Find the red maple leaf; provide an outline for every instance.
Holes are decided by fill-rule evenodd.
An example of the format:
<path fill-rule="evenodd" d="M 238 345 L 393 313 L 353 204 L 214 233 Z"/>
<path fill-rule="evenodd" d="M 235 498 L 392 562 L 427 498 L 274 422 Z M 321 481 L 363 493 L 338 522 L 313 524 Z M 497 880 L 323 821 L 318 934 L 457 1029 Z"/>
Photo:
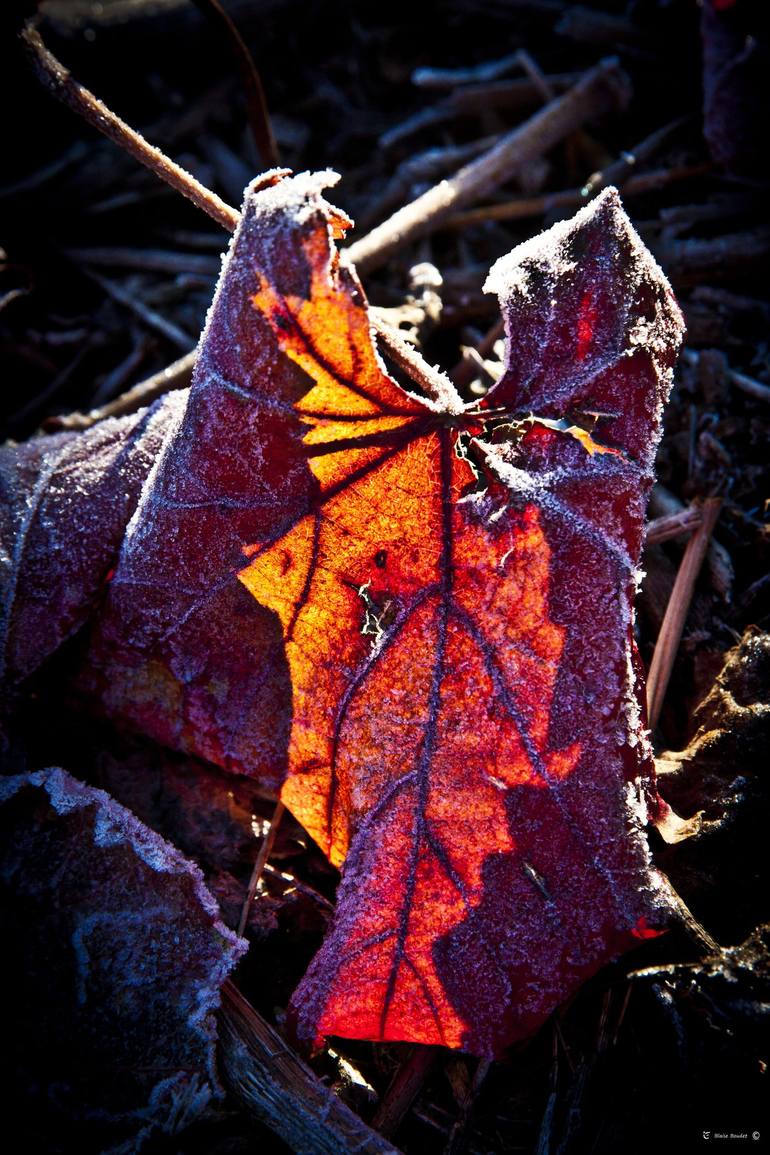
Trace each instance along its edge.
<path fill-rule="evenodd" d="M 508 332 L 506 372 L 481 401 L 464 402 L 448 381 L 432 399 L 405 391 L 386 371 L 374 348 L 362 288 L 331 242 L 346 222 L 320 196 L 329 176 L 301 176 L 249 194 L 205 330 L 187 410 L 167 440 L 128 531 L 81 683 L 111 711 L 169 743 L 283 786 L 282 798 L 336 864 L 346 863 L 334 926 L 293 1000 L 299 1037 L 344 1036 L 440 1043 L 491 1056 L 534 1027 L 587 976 L 659 921 L 661 903 L 641 826 L 654 790 L 632 641 L 632 613 L 647 491 L 682 320 L 663 276 L 633 231 L 613 190 L 497 263 L 486 286 L 500 295 Z"/>

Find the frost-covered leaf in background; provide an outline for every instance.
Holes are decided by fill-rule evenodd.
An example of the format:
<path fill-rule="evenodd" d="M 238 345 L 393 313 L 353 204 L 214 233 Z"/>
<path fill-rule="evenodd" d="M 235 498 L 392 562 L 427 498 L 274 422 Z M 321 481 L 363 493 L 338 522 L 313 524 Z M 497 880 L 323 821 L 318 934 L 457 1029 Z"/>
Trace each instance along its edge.
<path fill-rule="evenodd" d="M 149 409 L 125 418 L 104 421 L 85 433 L 62 433 L 0 448 L 0 684 L 6 693 L 31 675 L 57 647 L 83 625 L 94 608 L 101 588 L 115 563 L 125 530 L 166 432 L 180 406 L 180 397 L 173 393 Z"/>
<path fill-rule="evenodd" d="M 6 1126 L 26 1150 L 102 1151 L 120 1142 L 137 1151 L 155 1129 L 174 1131 L 219 1093 L 214 1058 L 216 1032 L 214 1018 L 221 986 L 246 946 L 223 924 L 198 868 L 103 792 L 83 785 L 61 770 L 49 770 L 0 781 L 0 877 L 5 969 L 3 1011 L 4 1049 L 11 1062 L 6 1078 Z"/>

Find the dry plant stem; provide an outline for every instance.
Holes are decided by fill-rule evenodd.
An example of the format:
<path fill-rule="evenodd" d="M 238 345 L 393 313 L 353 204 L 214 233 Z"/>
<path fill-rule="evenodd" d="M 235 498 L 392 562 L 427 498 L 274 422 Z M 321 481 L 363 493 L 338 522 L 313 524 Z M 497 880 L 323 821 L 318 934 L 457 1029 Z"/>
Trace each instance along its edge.
<path fill-rule="evenodd" d="M 478 365 L 474 359 L 466 353 L 455 365 L 449 374 L 450 378 L 455 385 L 462 388 L 468 385 L 478 373 Z M 504 336 L 504 322 L 501 316 L 487 331 L 476 347 L 476 351 L 482 359 L 486 358 L 493 350 L 495 342 Z"/>
<path fill-rule="evenodd" d="M 250 127 L 261 161 L 269 168 L 279 165 L 279 156 L 260 75 L 249 50 L 232 19 L 219 0 L 193 0 L 197 7 L 223 31 L 236 62 L 246 99 Z"/>
<path fill-rule="evenodd" d="M 656 130 L 632 148 L 621 153 L 620 158 L 609 165 L 603 170 L 593 173 L 586 183 L 585 193 L 592 195 L 608 185 L 620 185 L 632 169 L 641 162 L 647 160 L 681 127 L 688 121 L 686 116 L 674 120 Z"/>
<path fill-rule="evenodd" d="M 727 373 L 730 380 L 735 386 L 748 395 L 763 401 L 770 401 L 770 386 L 762 383 L 727 366 Z M 699 359 L 699 353 L 686 347 L 682 352 L 683 359 L 689 366 L 697 367 Z"/>
<path fill-rule="evenodd" d="M 361 271 L 367 272 L 382 265 L 392 254 L 414 240 L 433 231 L 454 211 L 496 188 L 522 166 L 542 155 L 577 127 L 601 113 L 622 106 L 628 99 L 628 81 L 615 60 L 610 58 L 590 71 L 567 93 L 551 102 L 522 125 L 505 136 L 489 151 L 461 169 L 452 177 L 436 185 L 349 247 L 348 255 Z"/>
<path fill-rule="evenodd" d="M 415 70 L 411 78 L 412 83 L 417 87 L 431 89 L 445 89 L 457 86 L 494 80 L 515 70 L 521 63 L 521 51 L 516 52 L 493 61 L 487 61 L 473 67 L 452 69 L 423 67 Z"/>
<path fill-rule="evenodd" d="M 370 311 L 370 322 L 377 336 L 394 362 L 417 384 L 421 387 L 427 396 L 439 402 L 445 396 L 449 383 L 440 372 L 428 365 L 418 352 L 403 339 L 397 330 L 378 317 L 376 313 Z"/>
<path fill-rule="evenodd" d="M 504 203 L 484 206 L 453 215 L 446 221 L 446 228 L 461 230 L 471 225 L 476 225 L 491 221 L 503 221 L 525 219 L 556 211 L 578 207 L 586 202 L 586 196 L 579 190 L 570 189 L 528 198 L 518 198 Z M 645 173 L 635 174 L 619 185 L 624 196 L 641 195 L 654 191 L 669 184 L 703 175 L 713 169 L 713 165 L 709 163 L 658 169 Z"/>
<path fill-rule="evenodd" d="M 237 930 L 238 936 L 243 936 L 247 925 L 249 913 L 253 902 L 268 859 L 271 853 L 275 840 L 285 809 L 283 803 L 279 801 L 276 805 L 267 831 L 263 838 L 252 872 L 245 900 L 242 908 Z"/>
<path fill-rule="evenodd" d="M 707 551 L 710 537 L 719 514 L 722 502 L 717 498 L 710 498 L 703 503 L 701 524 L 690 539 L 684 553 L 657 641 L 647 681 L 647 696 L 649 724 L 653 731 L 659 719 L 668 684 L 694 590 L 696 580 Z"/>
<path fill-rule="evenodd" d="M 177 275 L 184 274 L 206 278 L 216 277 L 220 267 L 220 260 L 215 255 L 186 253 L 155 249 L 141 249 L 116 246 L 110 247 L 69 248 L 62 250 L 67 257 L 76 262 L 92 266 L 114 269 L 118 268 L 165 272 Z"/>
<path fill-rule="evenodd" d="M 479 1059 L 466 1097 L 460 1108 L 459 1114 L 452 1127 L 443 1155 L 458 1155 L 467 1149 L 468 1134 L 479 1093 L 492 1065 L 491 1060 Z"/>
<path fill-rule="evenodd" d="M 202 208 L 222 226 L 232 231 L 237 223 L 238 214 L 185 170 L 172 161 L 112 112 L 89 91 L 78 83 L 69 72 L 46 48 L 35 26 L 29 22 L 21 34 L 30 53 L 38 77 L 53 94 L 178 191 Z"/>
<path fill-rule="evenodd" d="M 702 284 L 705 280 L 716 281 L 730 279 L 762 266 L 770 255 L 770 225 L 761 225 L 748 230 L 731 234 L 723 233 L 715 237 L 662 240 L 654 249 L 655 255 L 665 268 L 669 278 L 676 287 L 684 288 Z"/>
<path fill-rule="evenodd" d="M 166 182 L 189 199 L 228 231 L 234 231 L 240 221 L 240 214 L 205 187 L 190 174 L 170 160 L 114 114 L 91 93 L 76 82 L 56 58 L 47 50 L 35 28 L 28 24 L 22 34 L 32 54 L 38 73 L 45 84 L 58 97 Z M 418 353 L 407 345 L 396 331 L 382 322 L 372 317 L 373 328 L 394 360 L 430 397 L 442 398 L 446 390 L 446 380 L 422 359 Z M 274 183 L 286 175 L 288 170 L 273 170 L 265 174 L 265 184 Z"/>
<path fill-rule="evenodd" d="M 381 135 L 379 142 L 380 147 L 386 150 L 422 130 L 440 125 L 464 115 L 486 114 L 490 109 L 516 110 L 536 102 L 542 86 L 528 77 L 508 81 L 494 81 L 457 88 L 443 100 L 433 106 L 422 109 Z M 575 72 L 548 76 L 548 82 L 555 90 L 564 91 L 580 79 L 580 74 Z"/>
<path fill-rule="evenodd" d="M 92 270 L 83 270 L 88 277 L 101 287 L 108 296 L 129 310 L 149 327 L 162 335 L 181 350 L 188 351 L 193 341 L 192 337 L 147 306 L 119 285 L 112 281 L 97 274 Z"/>
<path fill-rule="evenodd" d="M 47 419 L 44 425 L 45 432 L 57 432 L 63 430 L 84 430 L 107 418 L 121 416 L 132 413 L 150 404 L 165 393 L 189 386 L 198 350 L 192 350 L 169 366 L 136 385 L 109 403 L 85 413 L 76 412 Z"/>
<path fill-rule="evenodd" d="M 679 512 L 658 517 L 648 522 L 645 532 L 645 545 L 658 544 L 690 533 L 700 525 L 702 520 L 702 509 L 697 506 L 692 506 Z"/>
<path fill-rule="evenodd" d="M 417 1044 L 408 1057 L 399 1066 L 391 1083 L 372 1120 L 372 1126 L 386 1136 L 393 1135 L 400 1125 L 423 1086 L 426 1079 L 435 1065 L 442 1048 Z"/>
<path fill-rule="evenodd" d="M 142 339 L 134 342 L 133 348 L 128 355 L 103 378 L 93 395 L 95 405 L 99 406 L 106 403 L 120 393 L 129 379 L 145 358 L 148 348 L 148 342 L 144 336 Z"/>
<path fill-rule="evenodd" d="M 222 987 L 222 1005 L 218 1016 L 219 1064 L 225 1083 L 251 1115 L 270 1128 L 284 1140 L 290 1150 L 301 1155 L 339 1155 L 343 1152 L 355 1152 L 361 1155 L 399 1155 L 396 1149 L 368 1126 L 321 1082 L 287 1045 L 281 1037 L 254 1009 L 231 982 L 227 980 Z"/>
<path fill-rule="evenodd" d="M 729 376 L 732 382 L 742 391 L 748 395 L 752 396 L 759 400 L 770 402 L 770 386 L 762 383 L 738 371 L 732 369 L 728 369 Z"/>
<path fill-rule="evenodd" d="M 730 554 L 720 542 L 713 538 L 709 544 L 707 555 L 707 563 L 710 581 L 713 588 L 725 602 L 730 602 L 734 577 L 734 571 Z M 662 484 L 657 483 L 651 492 L 648 514 L 654 519 L 683 514 L 686 508 L 679 498 L 669 491 Z"/>
<path fill-rule="evenodd" d="M 684 901 L 675 889 L 668 878 L 663 872 L 659 871 L 659 882 L 666 893 L 669 901 L 671 911 L 681 926 L 692 940 L 712 954 L 721 954 L 721 948 L 717 942 L 694 916 Z"/>

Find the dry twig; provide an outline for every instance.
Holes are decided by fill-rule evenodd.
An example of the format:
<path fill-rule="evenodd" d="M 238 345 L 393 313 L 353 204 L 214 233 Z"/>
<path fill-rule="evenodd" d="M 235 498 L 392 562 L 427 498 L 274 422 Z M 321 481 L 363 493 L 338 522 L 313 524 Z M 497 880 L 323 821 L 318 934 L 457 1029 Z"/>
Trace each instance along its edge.
<path fill-rule="evenodd" d="M 645 534 L 645 545 L 658 544 L 689 533 L 700 526 L 702 519 L 702 511 L 700 507 L 693 505 L 681 511 L 657 517 L 647 523 Z"/>
<path fill-rule="evenodd" d="M 231 982 L 227 980 L 222 987 L 222 1005 L 219 1014 L 219 1056 L 222 1073 L 228 1086 L 250 1113 L 280 1136 L 296 1155 L 338 1155 L 342 1152 L 355 1152 L 361 1155 L 399 1155 L 394 1147 L 369 1127 L 318 1080 L 281 1037 L 255 1010 Z"/>
<path fill-rule="evenodd" d="M 384 1135 L 389 1136 L 395 1133 L 423 1086 L 426 1079 L 433 1068 L 442 1049 L 438 1047 L 416 1044 L 410 1054 L 401 1064 L 397 1070 L 390 1085 L 373 1118 L 372 1125 Z"/>
<path fill-rule="evenodd" d="M 275 840 L 285 809 L 283 803 L 279 801 L 276 805 L 268 829 L 263 838 L 252 872 L 240 917 L 237 932 L 239 936 L 243 936 L 247 925 L 250 910 L 266 865 L 274 844 Z"/>
<path fill-rule="evenodd" d="M 750 396 L 763 401 L 770 401 L 770 385 L 766 385 L 747 375 L 733 369 L 728 366 L 726 371 L 729 379 L 738 389 Z M 700 352 L 685 347 L 682 351 L 682 357 L 686 364 L 693 367 L 698 367 Z"/>
<path fill-rule="evenodd" d="M 522 125 L 504 136 L 492 149 L 461 169 L 452 177 L 439 183 L 354 243 L 346 251 L 360 271 L 369 271 L 380 266 L 395 252 L 412 241 L 433 231 L 454 211 L 486 194 L 508 179 L 517 169 L 542 155 L 572 131 L 598 114 L 625 105 L 629 96 L 628 81 L 615 59 L 608 59 L 587 73 L 564 95 L 552 101 Z"/>
<path fill-rule="evenodd" d="M 685 550 L 657 641 L 647 680 L 647 693 L 649 724 L 652 730 L 657 725 L 694 589 L 696 580 L 707 551 L 710 537 L 720 512 L 721 499 L 711 498 L 704 501 L 701 523 L 689 541 Z"/>
<path fill-rule="evenodd" d="M 185 170 L 167 157 L 112 112 L 88 90 L 79 84 L 62 64 L 45 46 L 36 27 L 30 21 L 21 32 L 39 79 L 54 95 L 179 192 L 204 210 L 222 226 L 232 231 L 237 223 L 238 214 Z"/>
<path fill-rule="evenodd" d="M 493 205 L 487 205 L 452 215 L 445 223 L 445 227 L 457 230 L 489 221 L 506 221 L 524 219 L 579 207 L 587 201 L 583 190 L 569 189 L 532 197 L 523 197 Z M 672 183 L 703 175 L 714 168 L 709 162 L 696 165 L 685 165 L 672 168 L 663 168 L 630 176 L 620 186 L 624 196 L 643 195 Z"/>
<path fill-rule="evenodd" d="M 36 29 L 30 24 L 25 27 L 23 35 L 41 79 L 53 93 L 171 186 L 184 195 L 227 230 L 234 231 L 240 221 L 240 214 L 153 146 L 112 112 L 90 92 L 78 83 L 45 46 Z M 440 399 L 446 396 L 448 379 L 428 365 L 417 352 L 407 345 L 395 330 L 373 316 L 372 324 L 390 356 L 431 398 Z M 273 169 L 262 175 L 264 185 L 274 184 L 286 175 L 288 170 Z M 168 336 L 179 343 L 180 330 L 175 337 Z M 118 292 L 112 293 L 119 300 Z"/>
<path fill-rule="evenodd" d="M 192 350 L 184 356 L 165 368 L 108 403 L 85 413 L 76 412 L 62 416 L 49 417 L 44 424 L 45 432 L 57 432 L 63 430 L 81 430 L 89 428 L 98 422 L 107 418 L 121 416 L 135 412 L 168 392 L 189 386 L 198 350 Z"/>

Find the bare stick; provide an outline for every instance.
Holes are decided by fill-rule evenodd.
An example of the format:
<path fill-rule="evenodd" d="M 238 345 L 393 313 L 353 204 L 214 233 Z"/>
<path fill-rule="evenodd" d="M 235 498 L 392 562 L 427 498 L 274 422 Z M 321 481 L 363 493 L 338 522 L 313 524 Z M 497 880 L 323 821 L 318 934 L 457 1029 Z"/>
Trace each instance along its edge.
<path fill-rule="evenodd" d="M 231 232 L 236 229 L 240 220 L 240 213 L 207 189 L 190 174 L 166 157 L 112 112 L 90 92 L 79 84 L 44 45 L 36 29 L 28 24 L 22 34 L 32 54 L 39 76 L 52 92 L 116 143 L 209 215 L 212 219 Z M 448 383 L 443 375 L 430 367 L 419 354 L 404 342 L 397 331 L 372 315 L 371 320 L 377 334 L 392 357 L 415 382 L 432 398 L 446 400 Z M 286 176 L 289 170 L 273 170 L 263 175 L 265 184 L 272 184 Z"/>
<path fill-rule="evenodd" d="M 219 0 L 194 0 L 195 5 L 222 30 L 235 59 L 245 94 L 251 132 L 262 162 L 268 167 L 276 167 L 280 161 L 261 78 L 251 54 L 236 25 Z"/>
<path fill-rule="evenodd" d="M 198 350 L 193 350 L 164 369 L 146 379 L 108 403 L 86 413 L 74 412 L 66 415 L 50 417 L 44 422 L 45 432 L 57 432 L 63 430 L 81 430 L 89 428 L 98 422 L 107 418 L 121 416 L 132 413 L 150 404 L 165 393 L 189 386 Z"/>
<path fill-rule="evenodd" d="M 645 534 L 645 545 L 658 544 L 690 533 L 700 525 L 702 520 L 702 511 L 700 507 L 693 505 L 678 512 L 657 517 L 647 523 Z"/>
<path fill-rule="evenodd" d="M 586 203 L 587 197 L 581 190 L 569 189 L 527 198 L 518 198 L 503 203 L 485 206 L 452 215 L 446 222 L 446 228 L 460 229 L 490 221 L 503 221 L 524 219 L 545 214 L 556 210 L 575 208 Z M 642 195 L 679 181 L 703 175 L 713 169 L 713 164 L 702 164 L 659 169 L 633 175 L 619 185 L 624 196 Z"/>
<path fill-rule="evenodd" d="M 587 195 L 592 195 L 608 185 L 619 185 L 639 163 L 647 160 L 664 144 L 668 141 L 675 132 L 687 122 L 688 117 L 682 117 L 672 121 L 656 130 L 634 147 L 621 153 L 619 158 L 602 170 L 593 173 L 586 182 L 583 192 Z"/>
<path fill-rule="evenodd" d="M 106 107 L 103 103 L 73 78 L 70 72 L 47 50 L 34 24 L 28 23 L 21 34 L 29 51 L 38 77 L 53 94 L 183 195 L 205 211 L 222 226 L 232 232 L 238 221 L 238 213 L 199 182 L 189 173 L 167 157 Z"/>
<path fill-rule="evenodd" d="M 663 871 L 658 871 L 658 880 L 661 887 L 666 893 L 669 900 L 671 910 L 682 927 L 691 939 L 709 952 L 717 955 L 722 952 L 720 946 L 696 918 Z"/>
<path fill-rule="evenodd" d="M 668 684 L 694 590 L 696 580 L 707 551 L 710 537 L 719 514 L 722 502 L 717 498 L 710 498 L 703 503 L 701 524 L 689 540 L 682 559 L 656 644 L 647 681 L 647 694 L 649 725 L 653 730 L 659 719 Z"/>
<path fill-rule="evenodd" d="M 229 980 L 222 986 L 222 1005 L 219 1014 L 219 1065 L 227 1086 L 251 1114 L 281 1137 L 292 1151 L 328 1155 L 338 1155 L 342 1152 L 356 1152 L 362 1155 L 399 1155 L 396 1149 L 368 1126 L 324 1085 L 287 1045 L 278 1033 L 257 1012 Z"/>
<path fill-rule="evenodd" d="M 279 800 L 273 813 L 268 830 L 265 834 L 253 868 L 245 900 L 242 908 L 237 932 L 239 936 L 243 936 L 248 920 L 249 913 L 268 859 L 273 847 L 279 826 L 285 810 L 284 804 Z"/>
<path fill-rule="evenodd" d="M 109 247 L 65 248 L 62 252 L 75 262 L 98 267 L 132 269 L 191 275 L 209 279 L 217 275 L 221 265 L 219 258 L 213 255 L 194 253 L 182 253 L 158 249 L 141 249 L 124 246 Z"/>
<path fill-rule="evenodd" d="M 167 320 L 156 311 L 150 308 L 124 288 L 109 279 L 96 274 L 93 270 L 82 270 L 88 277 L 101 287 L 108 296 L 128 309 L 146 325 L 164 336 L 181 350 L 188 351 L 194 339 L 177 326 Z"/>
<path fill-rule="evenodd" d="M 411 81 L 416 87 L 432 89 L 445 89 L 457 86 L 495 80 L 515 70 L 521 63 L 521 53 L 517 51 L 512 54 L 492 61 L 487 61 L 473 67 L 452 69 L 424 67 L 416 69 L 412 74 Z"/>
<path fill-rule="evenodd" d="M 431 367 L 414 348 L 405 341 L 397 330 L 378 317 L 376 313 L 370 311 L 369 317 L 371 325 L 382 342 L 389 356 L 416 383 L 423 389 L 427 396 L 446 405 L 450 396 L 454 392 L 450 381 L 442 372 Z"/>
<path fill-rule="evenodd" d="M 711 585 L 725 602 L 730 602 L 734 577 L 734 570 L 730 554 L 722 543 L 713 538 L 709 544 L 707 555 L 707 566 Z M 657 482 L 651 493 L 648 513 L 655 519 L 684 513 L 687 507 L 672 493 L 661 484 Z"/>
<path fill-rule="evenodd" d="M 469 385 L 473 378 L 478 374 L 479 366 L 474 354 L 466 351 L 450 372 L 449 376 L 455 385 L 461 388 Z M 504 336 L 504 321 L 500 316 L 483 336 L 474 352 L 483 361 L 492 351 L 497 340 Z"/>
<path fill-rule="evenodd" d="M 715 237 L 690 237 L 682 239 L 662 239 L 654 248 L 655 255 L 665 269 L 668 277 L 676 286 L 685 287 L 702 284 L 707 280 L 721 280 L 734 278 L 760 266 L 770 255 L 770 225 L 763 224 L 737 233 L 721 233 Z"/>
<path fill-rule="evenodd" d="M 348 255 L 361 271 L 370 271 L 384 263 L 390 255 L 412 241 L 436 229 L 451 213 L 496 188 L 523 165 L 540 156 L 584 122 L 612 108 L 622 107 L 628 98 L 628 81 L 614 59 L 608 59 L 590 71 L 567 93 L 551 102 L 522 125 L 505 136 L 484 155 L 460 169 L 454 176 L 436 185 L 349 247 Z"/>
<path fill-rule="evenodd" d="M 466 1150 L 466 1142 L 475 1106 L 483 1084 L 491 1068 L 492 1064 L 490 1060 L 480 1059 L 477 1064 L 472 1080 L 460 1108 L 459 1114 L 452 1127 L 449 1138 L 444 1150 L 444 1155 L 457 1155 Z"/>
<path fill-rule="evenodd" d="M 442 124 L 461 116 L 485 113 L 492 109 L 504 108 L 510 111 L 519 109 L 535 103 L 541 94 L 541 84 L 534 82 L 529 76 L 509 81 L 496 81 L 472 85 L 456 89 L 439 103 L 422 109 L 381 135 L 378 142 L 381 148 L 387 150 L 419 131 Z M 557 91 L 564 91 L 580 79 L 580 73 L 573 72 L 547 76 L 548 83 Z"/>
<path fill-rule="evenodd" d="M 727 374 L 731 382 L 742 391 L 751 396 L 763 401 L 770 401 L 770 386 L 762 383 L 728 366 Z M 697 367 L 699 359 L 699 353 L 686 347 L 682 352 L 683 360 L 690 366 Z"/>
<path fill-rule="evenodd" d="M 372 1120 L 372 1125 L 384 1135 L 390 1136 L 397 1130 L 423 1086 L 426 1079 L 436 1062 L 441 1049 L 440 1047 L 416 1044 L 410 1054 L 398 1068 L 389 1087 Z"/>

